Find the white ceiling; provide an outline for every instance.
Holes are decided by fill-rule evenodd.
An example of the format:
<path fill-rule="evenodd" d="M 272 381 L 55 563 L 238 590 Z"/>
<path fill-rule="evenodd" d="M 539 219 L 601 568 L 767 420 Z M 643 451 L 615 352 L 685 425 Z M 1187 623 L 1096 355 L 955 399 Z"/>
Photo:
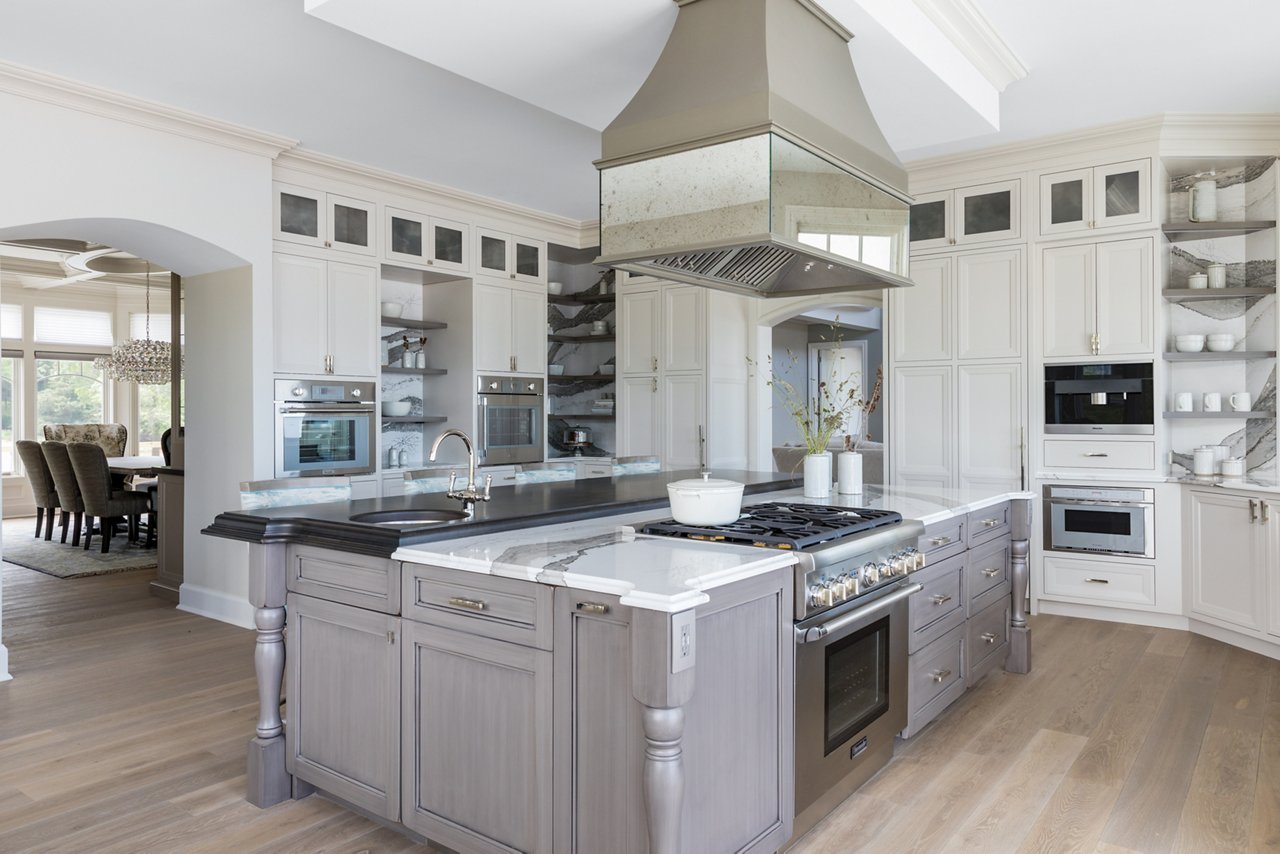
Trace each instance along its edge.
<path fill-rule="evenodd" d="M 219 0 L 215 3 L 156 0 L 6 0 L 0 4 L 0 59 L 294 138 L 312 150 L 578 219 L 596 217 L 598 131 L 629 98 L 660 51 L 675 14 L 671 0 L 474 0 L 446 5 L 415 0 Z M 824 0 L 829 11 L 856 33 L 851 49 L 866 96 L 890 144 L 904 161 L 1165 112 L 1280 112 L 1280 66 L 1273 43 L 1280 26 L 1280 2 L 1248 0 L 1075 0 L 973 0 L 1030 73 L 997 97 L 919 22 L 919 6 L 931 0 Z M 343 28 L 356 27 L 392 44 L 390 48 Z"/>

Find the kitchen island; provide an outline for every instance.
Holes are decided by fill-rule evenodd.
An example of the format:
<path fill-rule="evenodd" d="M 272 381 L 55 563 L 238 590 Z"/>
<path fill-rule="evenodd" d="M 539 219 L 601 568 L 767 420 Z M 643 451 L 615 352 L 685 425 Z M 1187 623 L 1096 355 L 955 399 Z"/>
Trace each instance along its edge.
<path fill-rule="evenodd" d="M 773 851 L 790 838 L 793 814 L 793 555 L 784 551 L 637 536 L 627 525 L 667 516 L 665 483 L 692 473 L 671 472 L 623 479 L 502 488 L 465 523 L 392 529 L 348 521 L 364 511 L 448 507 L 442 495 L 222 514 L 206 533 L 251 541 L 252 594 L 257 611 L 260 721 L 250 749 L 249 800 L 263 807 L 320 788 L 333 797 L 458 850 Z M 903 515 L 942 521 L 1011 496 L 964 497 L 868 489 L 867 494 L 815 503 L 901 507 Z M 746 501 L 801 500 L 795 479 L 772 473 L 716 472 L 748 484 Z M 278 713 L 286 610 L 288 615 L 288 727 Z"/>

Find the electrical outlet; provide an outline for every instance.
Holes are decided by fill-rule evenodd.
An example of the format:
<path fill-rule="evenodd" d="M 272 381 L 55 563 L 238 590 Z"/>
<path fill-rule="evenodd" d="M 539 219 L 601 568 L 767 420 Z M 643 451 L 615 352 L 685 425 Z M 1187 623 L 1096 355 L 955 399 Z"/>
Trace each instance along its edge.
<path fill-rule="evenodd" d="M 672 638 L 672 660 L 671 673 L 678 673 L 693 667 L 695 660 L 695 633 L 696 611 L 690 610 L 672 616 L 671 620 Z"/>

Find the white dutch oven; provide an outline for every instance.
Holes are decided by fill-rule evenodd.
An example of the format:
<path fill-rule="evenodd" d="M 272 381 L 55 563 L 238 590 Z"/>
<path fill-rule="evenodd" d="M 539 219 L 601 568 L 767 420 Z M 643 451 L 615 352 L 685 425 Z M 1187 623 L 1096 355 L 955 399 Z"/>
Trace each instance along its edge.
<path fill-rule="evenodd" d="M 737 520 L 740 516 L 744 484 L 728 480 L 710 478 L 708 473 L 704 473 L 701 479 L 688 479 L 668 483 L 667 488 L 673 517 L 678 523 L 697 526 L 725 525 Z"/>

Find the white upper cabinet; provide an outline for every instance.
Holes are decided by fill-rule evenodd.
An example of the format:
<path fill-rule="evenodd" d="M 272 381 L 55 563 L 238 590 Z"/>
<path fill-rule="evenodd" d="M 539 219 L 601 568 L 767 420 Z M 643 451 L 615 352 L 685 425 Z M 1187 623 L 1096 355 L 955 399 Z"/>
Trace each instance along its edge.
<path fill-rule="evenodd" d="M 530 284 L 546 285 L 546 242 L 480 227 L 476 227 L 476 262 L 474 270 L 477 274 L 484 274 Z"/>
<path fill-rule="evenodd" d="M 512 318 L 512 337 L 513 369 L 516 373 L 544 374 L 547 361 L 546 298 L 544 294 L 520 289 L 511 289 Z"/>
<path fill-rule="evenodd" d="M 1133 356 L 1154 354 L 1153 244 L 1150 238 L 1133 239 L 1048 248 L 1042 251 L 1041 341 L 1044 358 Z"/>
<path fill-rule="evenodd" d="M 919 194 L 910 210 L 910 246 L 912 250 L 919 250 L 1013 239 L 1020 237 L 1020 180 L 1014 179 L 935 193 Z"/>
<path fill-rule="evenodd" d="M 290 184 L 274 182 L 274 239 L 323 248 L 340 250 L 366 255 L 374 255 L 376 250 L 374 238 L 375 232 L 376 204 L 370 202 Z"/>
<path fill-rule="evenodd" d="M 474 316 L 475 368 L 477 372 L 540 375 L 545 374 L 546 358 L 546 310 L 545 295 L 516 287 L 474 283 Z"/>
<path fill-rule="evenodd" d="M 341 375 L 368 376 L 378 373 L 379 349 L 377 339 L 379 321 L 376 272 L 373 268 L 329 261 L 328 278 L 329 302 L 328 333 L 331 373 Z"/>
<path fill-rule="evenodd" d="M 626 290 L 618 294 L 620 330 L 617 337 L 619 365 L 619 371 L 624 374 L 656 374 L 658 368 L 660 297 L 659 287 Z"/>
<path fill-rule="evenodd" d="M 1150 159 L 1142 159 L 1115 164 L 1040 175 L 1040 233 L 1045 236 L 1144 223 L 1151 221 Z"/>
<path fill-rule="evenodd" d="M 463 223 L 387 206 L 384 210 L 384 256 L 387 260 L 415 267 L 424 267 L 468 273 L 470 266 L 470 226 Z"/>
<path fill-rule="evenodd" d="M 950 256 L 912 260 L 910 267 L 910 275 L 915 287 L 893 289 L 888 292 L 893 359 L 897 362 L 924 361 L 944 361 L 952 358 L 951 328 L 953 323 L 953 301 L 952 288 L 953 260 Z"/>
<path fill-rule="evenodd" d="M 1022 353 L 1023 308 L 1022 303 L 1022 254 L 1020 249 L 960 254 L 955 257 L 956 354 L 959 359 L 1019 358 Z"/>
<path fill-rule="evenodd" d="M 311 258 L 276 254 L 273 260 L 273 366 L 276 373 L 325 374 L 366 377 L 377 374 L 378 356 L 377 278 L 375 268 Z"/>
<path fill-rule="evenodd" d="M 663 314 L 666 319 L 663 352 L 662 367 L 664 371 L 701 371 L 705 366 L 706 334 L 707 330 L 706 315 L 707 290 L 703 288 L 694 286 L 667 286 L 662 290 Z"/>

